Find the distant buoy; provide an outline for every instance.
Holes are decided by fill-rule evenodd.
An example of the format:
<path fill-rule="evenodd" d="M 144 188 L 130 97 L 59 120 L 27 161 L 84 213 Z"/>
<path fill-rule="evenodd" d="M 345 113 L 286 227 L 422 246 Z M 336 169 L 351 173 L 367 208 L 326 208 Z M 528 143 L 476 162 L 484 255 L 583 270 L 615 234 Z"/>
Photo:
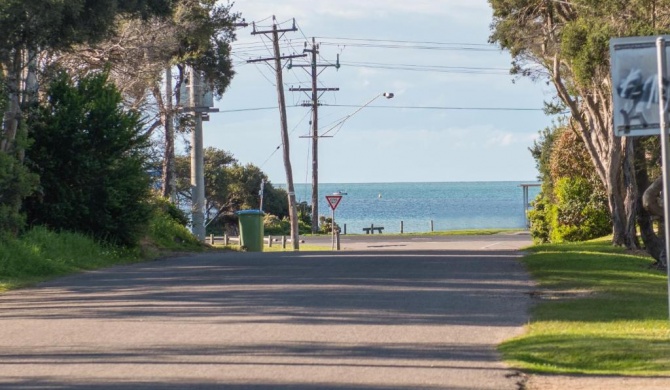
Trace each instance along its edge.
<path fill-rule="evenodd" d="M 378 195 L 379 200 L 380 199 L 382 198 L 382 194 L 380 192 Z"/>

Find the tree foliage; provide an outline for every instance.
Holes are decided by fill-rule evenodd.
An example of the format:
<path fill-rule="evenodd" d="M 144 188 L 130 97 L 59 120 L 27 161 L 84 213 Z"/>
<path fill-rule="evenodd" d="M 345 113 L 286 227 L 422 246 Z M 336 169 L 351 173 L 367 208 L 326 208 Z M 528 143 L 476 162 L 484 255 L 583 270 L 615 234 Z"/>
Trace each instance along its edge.
<path fill-rule="evenodd" d="M 205 83 L 212 88 L 215 95 L 219 97 L 223 95 L 234 75 L 231 58 L 231 43 L 235 38 L 235 23 L 241 15 L 232 12 L 232 4 L 223 5 L 215 0 L 181 0 L 176 10 L 174 20 L 176 35 L 179 44 L 175 49 L 174 56 L 175 62 L 192 67 L 202 73 Z"/>
<path fill-rule="evenodd" d="M 257 209 L 261 206 L 259 193 L 263 181 L 265 181 L 263 210 L 268 214 L 276 216 L 280 219 L 288 215 L 288 205 L 286 193 L 283 189 L 275 188 L 261 169 L 251 164 L 242 165 L 229 152 L 210 147 L 204 150 L 205 190 L 207 220 L 211 221 L 226 215 L 231 215 L 237 211 L 247 209 Z M 190 157 L 180 155 L 177 159 L 177 186 L 183 205 L 190 204 Z"/>
<path fill-rule="evenodd" d="M 213 0 L 200 1 L 190 0 L 176 0 L 174 4 L 174 11 L 170 18 L 159 16 L 143 19 L 123 14 L 115 19 L 115 34 L 97 43 L 80 45 L 67 52 L 54 52 L 52 60 L 60 65 L 77 72 L 99 71 L 106 67 L 109 71 L 112 79 L 128 100 L 136 108 L 148 102 L 147 98 L 151 96 L 159 103 L 166 98 L 157 93 L 165 68 L 178 64 L 181 71 L 176 84 L 182 84 L 184 76 L 183 71 L 185 66 L 191 66 L 202 73 L 206 83 L 219 98 L 224 93 L 234 74 L 231 58 L 231 42 L 235 39 L 234 24 L 240 15 L 232 12 L 232 4 L 219 4 Z"/>
<path fill-rule="evenodd" d="M 146 19 L 152 15 L 168 15 L 172 10 L 172 0 L 135 0 L 129 1 L 109 0 L 5 0 L 0 2 L 0 105 L 4 114 L 0 134 L 0 198 L 0 206 L 3 222 L 0 228 L 15 231 L 20 227 L 22 218 L 19 212 L 22 201 L 32 190 L 35 179 L 22 165 L 27 144 L 24 110 L 37 102 L 39 88 L 35 79 L 39 71 L 37 61 L 39 55 L 45 51 L 67 51 L 77 44 L 97 42 L 113 34 L 116 16 L 122 14 Z"/>
<path fill-rule="evenodd" d="M 125 111 L 121 104 L 121 94 L 108 81 L 105 73 L 85 77 L 75 82 L 66 73 L 62 73 L 47 88 L 47 99 L 30 118 L 29 125 L 34 143 L 27 151 L 27 164 L 40 178 L 39 191 L 24 202 L 30 225 L 43 225 L 53 229 L 80 232 L 115 243 L 127 245 L 136 244 L 148 220 L 150 213 L 149 199 L 150 195 L 149 179 L 147 171 L 147 138 L 142 135 L 142 124 L 139 113 Z"/>
<path fill-rule="evenodd" d="M 12 61 L 12 53 L 24 49 L 54 49 L 59 50 L 68 49 L 72 44 L 97 41 L 112 34 L 116 16 L 120 14 L 132 15 L 147 19 L 151 15 L 167 15 L 171 12 L 172 0 L 133 0 L 129 1 L 109 0 L 3 0 L 0 5 L 0 62 Z"/>
<path fill-rule="evenodd" d="M 576 0 L 556 1 L 534 0 L 489 0 L 494 13 L 490 40 L 510 52 L 513 57 L 513 70 L 516 74 L 546 80 L 554 86 L 558 100 L 571 112 L 571 125 L 578 133 L 607 195 L 607 201 L 613 225 L 613 243 L 633 248 L 637 246 L 636 231 L 636 219 L 639 190 L 636 185 L 633 140 L 614 136 L 613 130 L 609 54 L 609 38 L 614 37 L 667 33 L 670 19 L 670 2 L 658 0 Z"/>
<path fill-rule="evenodd" d="M 25 221 L 25 215 L 21 213 L 19 208 L 25 197 L 31 194 L 37 185 L 38 177 L 27 169 L 16 156 L 5 153 L 0 153 L 0 236 L 7 234 L 15 235 L 24 227 Z"/>
<path fill-rule="evenodd" d="M 148 118 L 147 133 L 156 133 L 157 148 L 163 152 L 162 187 L 162 196 L 171 197 L 175 194 L 174 155 L 175 123 L 180 123 L 176 131 L 187 132 L 192 130 L 194 122 L 190 113 L 179 111 L 184 104 L 180 91 L 187 80 L 187 68 L 193 68 L 200 74 L 207 90 L 212 91 L 216 97 L 220 97 L 228 87 L 234 74 L 231 58 L 231 42 L 235 39 L 234 28 L 240 14 L 232 12 L 232 4 L 213 0 L 174 0 L 171 17 L 154 17 L 145 19 L 124 15 L 116 18 L 116 34 L 94 45 L 80 45 L 67 52 L 60 51 L 53 53 L 49 60 L 80 74 L 105 69 L 109 71 L 111 78 L 124 95 L 126 104 L 137 109 L 143 109 Z M 158 141 L 161 134 L 165 137 Z"/>

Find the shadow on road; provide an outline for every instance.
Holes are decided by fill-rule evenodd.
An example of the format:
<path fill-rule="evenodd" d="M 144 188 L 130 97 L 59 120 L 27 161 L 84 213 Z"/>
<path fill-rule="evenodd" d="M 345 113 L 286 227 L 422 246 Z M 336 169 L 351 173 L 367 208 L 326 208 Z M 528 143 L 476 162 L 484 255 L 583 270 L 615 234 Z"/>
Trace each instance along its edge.
<path fill-rule="evenodd" d="M 257 322 L 399 325 L 406 324 L 520 326 L 523 322 L 518 313 L 523 301 L 518 298 L 529 290 L 526 274 L 516 260 L 517 252 L 475 252 L 443 251 L 405 252 L 300 253 L 227 253 L 200 255 L 187 258 L 169 259 L 73 276 L 49 283 L 31 293 L 32 300 L 19 293 L 6 294 L 0 297 L 0 305 L 11 308 L 0 313 L 0 319 L 90 318 L 125 319 L 136 317 L 194 317 L 202 321 L 233 323 Z"/>

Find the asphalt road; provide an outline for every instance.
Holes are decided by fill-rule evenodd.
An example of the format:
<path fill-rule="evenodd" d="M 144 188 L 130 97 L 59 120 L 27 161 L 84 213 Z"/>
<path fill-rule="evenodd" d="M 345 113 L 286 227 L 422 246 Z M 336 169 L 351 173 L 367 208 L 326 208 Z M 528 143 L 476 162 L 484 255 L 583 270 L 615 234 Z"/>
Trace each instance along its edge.
<path fill-rule="evenodd" d="M 279 253 L 222 253 L 173 258 L 91 272 L 59 279 L 34 288 L 0 294 L 0 388 L 23 389 L 259 389 L 367 389 L 516 389 L 517 376 L 500 362 L 494 345 L 521 332 L 528 317 L 530 281 L 517 260 L 519 255 L 515 250 L 493 250 L 494 245 L 487 250 L 373 250 L 364 251 Z M 473 245 L 498 242 L 492 236 Z"/>
<path fill-rule="evenodd" d="M 455 250 L 517 250 L 531 245 L 532 241 L 527 231 L 488 235 L 453 236 L 425 235 L 395 235 L 383 234 L 361 235 L 340 235 L 341 250 Z M 326 236 L 307 236 L 304 241 L 309 244 L 332 247 L 332 237 Z"/>

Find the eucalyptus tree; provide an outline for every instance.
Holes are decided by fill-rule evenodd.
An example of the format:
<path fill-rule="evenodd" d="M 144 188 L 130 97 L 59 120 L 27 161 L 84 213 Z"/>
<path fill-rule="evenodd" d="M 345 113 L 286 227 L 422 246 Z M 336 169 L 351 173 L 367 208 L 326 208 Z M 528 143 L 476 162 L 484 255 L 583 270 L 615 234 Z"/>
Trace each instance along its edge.
<path fill-rule="evenodd" d="M 670 20 L 670 2 L 663 0 L 631 0 L 627 1 L 609 0 L 488 0 L 494 12 L 490 41 L 509 51 L 513 58 L 512 69 L 515 74 L 548 81 L 556 90 L 555 100 L 547 104 L 547 108 L 557 111 L 566 109 L 570 112 L 571 123 L 583 141 L 595 170 L 606 190 L 613 227 L 613 244 L 637 247 L 636 230 L 640 193 L 636 180 L 634 138 L 616 138 L 613 131 L 609 47 L 609 39 L 613 37 L 657 34 L 667 32 Z"/>
<path fill-rule="evenodd" d="M 0 131 L 0 203 L 0 213 L 3 219 L 16 221 L 8 229 L 15 232 L 21 223 L 18 212 L 23 198 L 29 194 L 34 187 L 35 180 L 22 165 L 27 143 L 23 109 L 27 104 L 36 102 L 39 89 L 36 78 L 36 58 L 46 50 L 67 50 L 76 44 L 96 42 L 108 37 L 115 29 L 115 17 L 122 14 L 145 18 L 154 15 L 168 15 L 172 9 L 172 0 L 136 0 L 132 1 L 106 0 L 1 0 L 0 5 L 0 76 L 3 119 Z"/>
<path fill-rule="evenodd" d="M 173 95 L 173 91 L 180 91 L 186 77 L 186 68 L 190 67 L 201 74 L 201 80 L 213 94 L 215 98 L 220 98 L 229 86 L 234 74 L 231 56 L 231 44 L 235 39 L 235 29 L 241 14 L 232 11 L 232 4 L 220 4 L 215 0 L 180 0 L 173 19 L 172 31 L 174 31 L 178 45 L 170 52 L 171 60 L 166 69 L 166 90 L 165 99 L 161 98 L 159 89 L 155 85 L 152 90 L 160 115 L 160 123 L 165 131 L 165 151 L 163 163 L 163 195 L 167 196 L 176 193 L 175 180 L 175 165 L 174 140 L 172 128 L 175 111 L 182 105 L 179 92 Z M 177 71 L 176 80 L 172 80 L 171 65 L 176 65 Z M 180 123 L 188 125 L 190 121 L 182 116 Z M 181 130 L 190 129 L 187 125 Z M 170 83 L 174 81 L 174 89 Z"/>
<path fill-rule="evenodd" d="M 163 155 L 162 192 L 165 197 L 174 193 L 174 122 L 182 123 L 181 130 L 188 131 L 192 123 L 187 116 L 179 113 L 182 105 L 180 91 L 185 80 L 187 67 L 191 67 L 200 73 L 207 88 L 220 98 L 228 86 L 234 74 L 231 58 L 231 42 L 235 39 L 234 28 L 240 14 L 232 12 L 232 4 L 220 4 L 215 0 L 174 0 L 174 13 L 168 18 L 153 17 L 149 19 L 117 17 L 117 34 L 95 45 L 82 45 L 71 51 L 55 53 L 53 60 L 74 72 L 87 72 L 104 68 L 109 69 L 110 77 L 124 95 L 127 106 L 137 109 L 142 109 L 148 119 L 147 132 L 152 133 L 159 128 L 165 130 L 162 145 Z M 173 66 L 177 71 L 173 78 Z"/>
<path fill-rule="evenodd" d="M 109 0 L 5 0 L 0 3 L 0 68 L 5 79 L 9 104 L 5 111 L 1 146 L 0 151 L 5 152 L 14 147 L 13 142 L 16 136 L 21 112 L 21 103 L 29 98 L 25 86 L 31 82 L 23 79 L 23 74 L 35 72 L 27 68 L 33 62 L 39 53 L 46 50 L 66 50 L 79 43 L 87 43 L 99 41 L 109 36 L 116 26 L 115 17 L 121 14 L 133 15 L 144 18 L 157 14 L 165 15 L 171 12 L 171 0 L 139 0 L 131 1 Z"/>

